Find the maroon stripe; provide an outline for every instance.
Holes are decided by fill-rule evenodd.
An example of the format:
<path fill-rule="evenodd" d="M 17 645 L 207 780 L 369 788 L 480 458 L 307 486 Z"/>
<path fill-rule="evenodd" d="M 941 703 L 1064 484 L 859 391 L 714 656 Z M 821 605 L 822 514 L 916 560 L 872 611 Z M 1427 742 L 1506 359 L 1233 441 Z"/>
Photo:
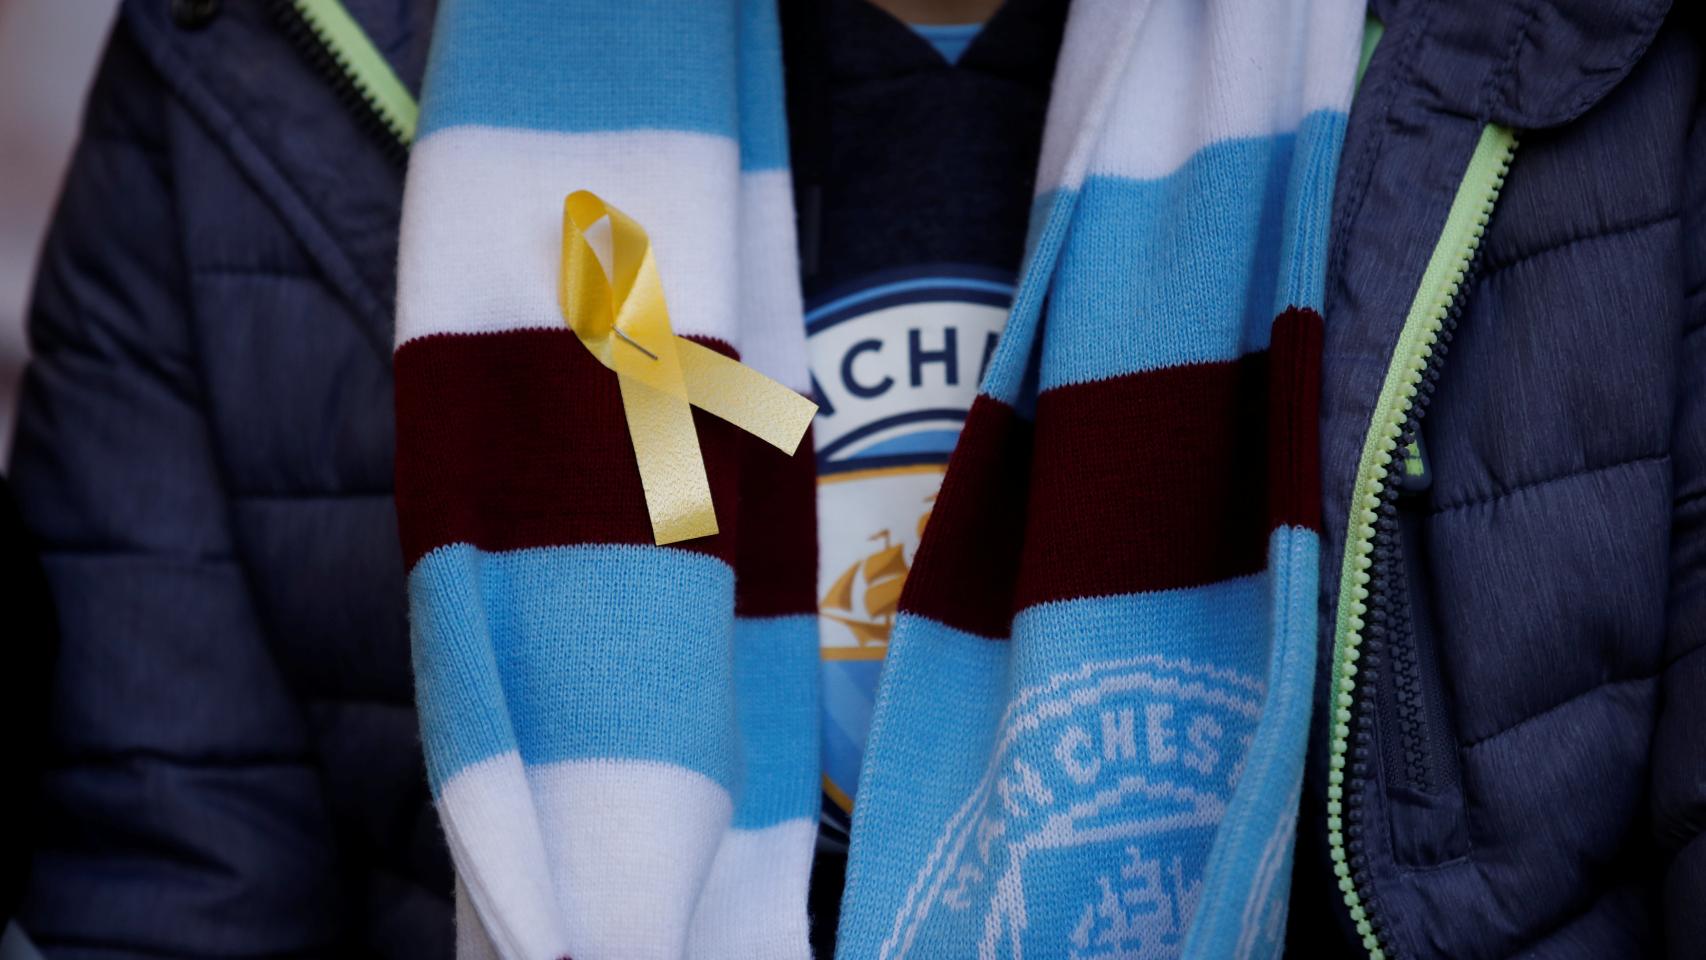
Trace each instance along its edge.
<path fill-rule="evenodd" d="M 1013 589 L 1019 566 L 1031 447 L 1031 426 L 1006 405 L 980 394 L 970 410 L 906 584 L 900 606 L 907 612 L 929 617 L 954 628 L 989 637 L 1005 637 L 1010 629 Z"/>
<path fill-rule="evenodd" d="M 411 567 L 424 553 L 444 544 L 463 542 L 491 551 L 579 543 L 647 544 L 654 542 L 614 373 L 600 365 L 567 328 L 426 337 L 407 342 L 396 351 L 396 498 L 406 563 Z M 743 435 L 738 429 L 697 409 L 693 410 L 722 534 L 674 545 L 734 561 L 733 531 Z M 729 345 L 702 339 L 707 346 L 733 356 Z"/>
<path fill-rule="evenodd" d="M 1257 572 L 1265 567 L 1268 532 L 1280 523 L 1319 527 L 1317 422 L 1321 320 L 1311 311 L 1291 310 L 1275 322 L 1272 351 L 1230 361 L 1168 368 L 1049 390 L 1038 398 L 1034 427 L 1004 405 L 980 396 L 956 451 L 903 598 L 903 609 L 969 632 L 996 638 L 1008 635 L 1012 612 L 1050 601 L 1199 586 Z"/>
<path fill-rule="evenodd" d="M 793 457 L 788 457 L 754 437 L 743 435 L 745 457 L 742 466 L 736 569 L 736 613 L 742 616 L 775 616 L 816 612 L 817 545 L 816 476 L 813 436 L 809 430 Z"/>
<path fill-rule="evenodd" d="M 1298 526 L 1320 531 L 1321 525 L 1319 414 L 1320 405 L 1323 320 L 1313 309 L 1290 308 L 1277 318 L 1272 331 L 1270 355 L 1268 494 L 1269 527 Z"/>
<path fill-rule="evenodd" d="M 1275 322 L 1272 355 L 1148 372 L 1052 390 L 1039 397 L 1034 429 L 1004 404 L 980 396 L 973 406 L 903 598 L 903 608 L 979 635 L 1006 636 L 1013 610 L 1052 600 L 1192 586 L 1257 571 L 1263 566 L 1267 530 L 1281 522 L 1319 528 L 1317 420 L 1321 321 L 1312 311 L 1292 310 Z M 407 564 L 445 542 L 470 542 L 489 551 L 570 543 L 651 543 L 651 533 L 614 377 L 565 330 L 529 330 L 492 334 L 435 336 L 409 342 L 397 352 L 397 499 Z M 815 492 L 809 439 L 788 459 L 724 422 L 695 410 L 722 534 L 679 546 L 720 556 L 739 570 L 738 610 L 749 617 L 815 610 Z M 744 535 L 735 543 L 736 510 Z M 701 341 L 731 356 L 728 345 Z"/>
<path fill-rule="evenodd" d="M 1016 609 L 1061 599 L 1163 590 L 1210 583 L 1258 571 L 1264 566 L 1266 530 L 1264 483 L 1266 356 L 1257 354 L 1234 361 L 1168 368 L 1049 390 L 1039 397 L 1025 553 L 1016 592 Z"/>

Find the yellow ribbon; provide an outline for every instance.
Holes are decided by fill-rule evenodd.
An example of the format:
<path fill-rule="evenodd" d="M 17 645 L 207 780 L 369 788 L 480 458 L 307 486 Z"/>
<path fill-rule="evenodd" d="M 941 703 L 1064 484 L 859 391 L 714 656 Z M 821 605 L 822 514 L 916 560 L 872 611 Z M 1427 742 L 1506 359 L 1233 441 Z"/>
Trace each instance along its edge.
<path fill-rule="evenodd" d="M 593 356 L 616 373 L 655 540 L 660 545 L 712 535 L 719 529 L 690 407 L 696 406 L 733 424 L 792 455 L 817 409 L 813 402 L 739 362 L 672 332 L 656 261 L 644 228 L 590 191 L 576 191 L 565 199 L 559 300 L 564 319 Z M 608 275 L 586 239 L 586 231 L 604 217 L 610 223 L 612 256 Z"/>

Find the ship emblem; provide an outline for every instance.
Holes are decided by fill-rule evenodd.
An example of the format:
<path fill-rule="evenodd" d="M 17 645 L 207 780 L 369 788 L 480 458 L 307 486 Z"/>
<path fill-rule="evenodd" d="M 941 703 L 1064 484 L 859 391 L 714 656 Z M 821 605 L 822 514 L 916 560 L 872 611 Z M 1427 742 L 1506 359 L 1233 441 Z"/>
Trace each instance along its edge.
<path fill-rule="evenodd" d="M 905 553 L 905 545 L 894 543 L 890 531 L 885 528 L 868 539 L 882 543 L 876 550 L 851 564 L 836 578 L 819 602 L 822 616 L 846 626 L 854 635 L 860 647 L 887 644 L 906 578 L 911 568 Z M 927 509 L 917 522 L 917 534 L 921 538 L 931 512 Z M 925 498 L 925 503 L 934 502 L 935 495 Z M 866 619 L 857 618 L 860 611 Z"/>

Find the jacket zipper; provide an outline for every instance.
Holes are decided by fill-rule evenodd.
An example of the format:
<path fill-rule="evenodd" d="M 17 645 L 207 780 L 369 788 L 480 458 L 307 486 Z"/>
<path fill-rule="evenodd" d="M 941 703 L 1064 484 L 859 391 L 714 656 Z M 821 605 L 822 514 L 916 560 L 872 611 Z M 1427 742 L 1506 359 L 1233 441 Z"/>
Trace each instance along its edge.
<path fill-rule="evenodd" d="M 1388 782 L 1436 800 L 1460 784 L 1459 765 L 1444 696 L 1430 600 L 1422 583 L 1411 572 L 1423 569 L 1423 524 L 1430 498 L 1425 449 L 1420 429 L 1464 305 L 1464 297 L 1457 297 L 1442 326 L 1401 438 L 1402 473 L 1384 489 L 1370 572 L 1366 646 L 1359 662 L 1364 697 L 1377 701 L 1380 730 L 1398 732 L 1397 750 L 1383 737 L 1380 751 Z M 1478 274 L 1479 253 L 1466 271 L 1466 278 Z M 1369 689 L 1389 680 L 1388 689 Z"/>
<path fill-rule="evenodd" d="M 1381 749 L 1387 776 L 1401 786 L 1429 793 L 1444 780 L 1439 769 L 1447 759 L 1442 753 L 1444 742 L 1436 742 L 1436 732 L 1443 729 L 1442 712 L 1434 709 L 1423 683 L 1431 673 L 1424 664 L 1422 648 L 1424 639 L 1415 597 L 1410 596 L 1409 553 L 1418 534 L 1401 502 L 1404 497 L 1396 483 L 1382 490 L 1382 503 L 1376 527 L 1370 572 L 1367 624 L 1360 664 L 1362 697 L 1386 705 L 1379 721 L 1383 728 L 1397 731 L 1399 749 Z M 1447 321 L 1429 361 L 1428 373 L 1438 370 L 1454 323 Z M 1418 397 L 1411 420 L 1418 422 L 1427 397 L 1423 380 L 1424 393 Z M 1390 682 L 1390 690 L 1378 690 L 1380 683 Z"/>
<path fill-rule="evenodd" d="M 408 151 L 415 137 L 419 111 L 418 103 L 340 0 L 270 0 L 275 15 L 304 54 L 331 85 L 365 128 L 375 135 L 388 156 L 399 165 L 406 163 Z"/>
<path fill-rule="evenodd" d="M 1372 750 L 1373 675 L 1358 690 L 1358 660 L 1363 658 L 1366 629 L 1371 653 L 1389 630 L 1390 604 L 1382 595 L 1390 591 L 1393 554 L 1389 548 L 1377 558 L 1383 526 L 1395 532 L 1398 479 L 1392 465 L 1403 465 L 1402 452 L 1418 435 L 1420 417 L 1432 392 L 1444 343 L 1448 341 L 1485 231 L 1516 148 L 1515 132 L 1491 123 L 1483 129 L 1408 312 L 1382 386 L 1359 459 L 1343 558 L 1331 669 L 1331 725 L 1327 814 L 1329 851 L 1338 884 L 1353 923 L 1371 960 L 1386 960 L 1385 920 L 1374 897 L 1368 896 L 1367 857 L 1363 848 L 1361 808 Z"/>

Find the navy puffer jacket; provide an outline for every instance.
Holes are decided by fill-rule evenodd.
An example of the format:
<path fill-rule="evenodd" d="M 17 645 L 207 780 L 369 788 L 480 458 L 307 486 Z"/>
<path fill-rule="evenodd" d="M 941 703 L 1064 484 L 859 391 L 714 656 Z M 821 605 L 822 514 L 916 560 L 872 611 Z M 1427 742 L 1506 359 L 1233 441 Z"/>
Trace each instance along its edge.
<path fill-rule="evenodd" d="M 1296 956 L 1367 955 L 1364 937 L 1391 959 L 1706 957 L 1706 463 L 1706 48 L 1693 14 L 1654 0 L 1390 0 L 1371 5 L 1386 26 L 1352 109 L 1337 189 L 1327 293 L 1322 427 L 1324 506 L 1322 657 L 1309 778 L 1301 819 L 1292 940 L 1307 943 L 1329 928 L 1356 949 L 1294 949 Z M 1426 379 L 1413 471 L 1382 501 L 1371 553 L 1356 696 L 1334 703 L 1327 665 L 1347 632 L 1341 618 L 1347 542 L 1359 540 L 1352 506 L 1360 459 L 1429 257 L 1487 122 L 1517 130 L 1520 145 Z M 1340 706 L 1348 707 L 1340 844 L 1363 928 L 1356 931 L 1330 860 L 1330 749 Z"/>
<path fill-rule="evenodd" d="M 17 499 L 42 546 L 62 629 L 44 820 L 27 828 L 37 845 L 22 922 L 50 957 L 337 956 L 449 957 L 451 872 L 426 787 L 414 714 L 401 559 L 390 492 L 392 470 L 391 301 L 402 174 L 259 2 L 200 3 L 126 2 L 89 103 L 87 121 L 46 247 L 30 319 L 33 349 L 12 463 Z M 398 0 L 347 3 L 411 87 L 423 68 L 433 4 Z"/>
<path fill-rule="evenodd" d="M 1291 955 L 1416 957 L 1693 958 L 1706 946 L 1706 339 L 1706 53 L 1699 29 L 1659 0 L 1395 0 L 1373 4 L 1386 27 L 1351 114 L 1334 213 L 1322 427 L 1325 519 L 1320 696 L 1299 830 Z M 23 920 L 53 957 L 296 955 L 448 956 L 450 874 L 427 799 L 410 699 L 402 574 L 391 501 L 390 301 L 401 173 L 255 3 L 235 2 L 194 30 L 173 21 L 169 0 L 128 0 L 46 254 L 32 320 L 34 347 L 13 466 L 17 495 L 44 549 L 63 631 L 46 799 Z M 1438 347 L 1410 431 L 1420 436 L 1367 530 L 1351 509 L 1367 439 L 1424 272 L 1486 123 L 1516 128 L 1521 145 Z M 421 74 L 431 2 L 345 0 L 408 85 Z M 1369 551 L 1357 686 L 1341 733 L 1328 665 L 1347 641 L 1339 602 L 1346 546 Z"/>

